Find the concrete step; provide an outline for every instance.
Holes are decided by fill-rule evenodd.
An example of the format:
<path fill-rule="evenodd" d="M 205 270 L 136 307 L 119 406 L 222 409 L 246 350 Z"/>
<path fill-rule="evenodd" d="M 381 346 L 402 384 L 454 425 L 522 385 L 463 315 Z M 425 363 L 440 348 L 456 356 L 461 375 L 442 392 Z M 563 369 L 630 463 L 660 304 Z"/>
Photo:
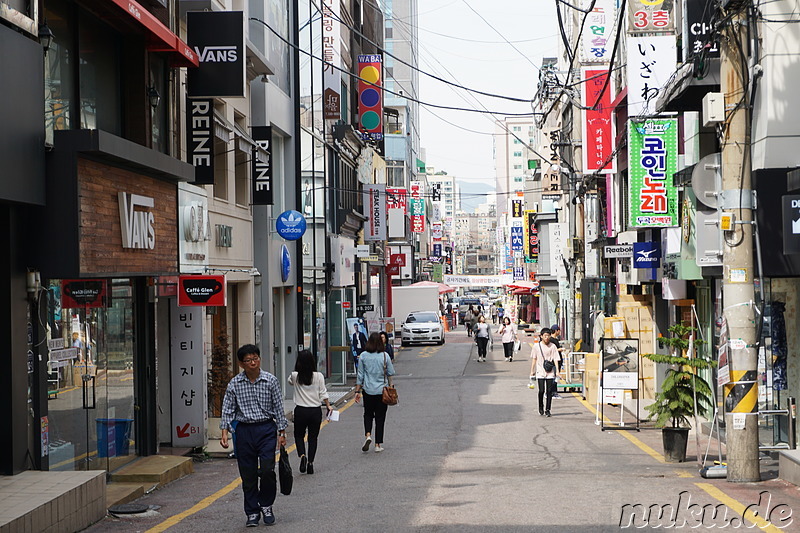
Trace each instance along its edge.
<path fill-rule="evenodd" d="M 778 474 L 780 478 L 795 485 L 800 486 L 800 450 L 779 450 L 779 469 Z"/>
<path fill-rule="evenodd" d="M 111 482 L 152 484 L 159 487 L 180 478 L 193 473 L 193 461 L 190 457 L 155 455 L 140 458 L 112 473 L 108 476 Z"/>
<path fill-rule="evenodd" d="M 153 485 L 150 483 L 133 483 L 113 482 L 106 485 L 106 503 L 108 508 L 118 505 L 128 503 L 144 495 Z"/>

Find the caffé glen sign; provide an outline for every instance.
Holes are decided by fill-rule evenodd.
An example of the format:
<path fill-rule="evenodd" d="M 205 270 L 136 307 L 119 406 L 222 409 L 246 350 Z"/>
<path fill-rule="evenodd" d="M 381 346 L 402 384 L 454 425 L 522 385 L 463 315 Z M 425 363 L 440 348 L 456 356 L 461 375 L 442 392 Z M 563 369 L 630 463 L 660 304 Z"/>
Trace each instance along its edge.
<path fill-rule="evenodd" d="M 155 221 L 153 212 L 154 198 L 123 192 L 118 192 L 122 248 L 143 249 L 155 249 Z"/>

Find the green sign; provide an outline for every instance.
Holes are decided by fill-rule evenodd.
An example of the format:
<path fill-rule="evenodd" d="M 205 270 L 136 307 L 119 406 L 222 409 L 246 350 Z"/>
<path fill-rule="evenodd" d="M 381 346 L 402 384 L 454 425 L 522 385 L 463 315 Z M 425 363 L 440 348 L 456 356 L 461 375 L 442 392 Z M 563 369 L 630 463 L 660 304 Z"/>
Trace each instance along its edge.
<path fill-rule="evenodd" d="M 411 198 L 409 201 L 410 215 L 415 216 L 420 216 L 425 214 L 425 200 L 421 198 Z"/>
<path fill-rule="evenodd" d="M 442 283 L 443 281 L 443 264 L 433 264 L 432 280 L 435 282 Z"/>
<path fill-rule="evenodd" d="M 678 195 L 673 183 L 673 174 L 677 172 L 678 140 L 678 120 L 671 118 L 657 118 L 640 122 L 628 121 L 629 178 L 629 215 L 628 219 L 630 227 L 655 227 L 678 226 Z"/>

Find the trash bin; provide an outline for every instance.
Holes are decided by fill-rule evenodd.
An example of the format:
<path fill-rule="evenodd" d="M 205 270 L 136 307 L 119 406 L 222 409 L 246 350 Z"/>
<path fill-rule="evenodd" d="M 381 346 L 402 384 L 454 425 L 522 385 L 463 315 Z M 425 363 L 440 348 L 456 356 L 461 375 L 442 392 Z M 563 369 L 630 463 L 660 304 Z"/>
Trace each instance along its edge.
<path fill-rule="evenodd" d="M 96 418 L 97 428 L 97 443 L 98 457 L 107 457 L 124 456 L 129 454 L 129 441 L 133 419 L 114 419 Z"/>

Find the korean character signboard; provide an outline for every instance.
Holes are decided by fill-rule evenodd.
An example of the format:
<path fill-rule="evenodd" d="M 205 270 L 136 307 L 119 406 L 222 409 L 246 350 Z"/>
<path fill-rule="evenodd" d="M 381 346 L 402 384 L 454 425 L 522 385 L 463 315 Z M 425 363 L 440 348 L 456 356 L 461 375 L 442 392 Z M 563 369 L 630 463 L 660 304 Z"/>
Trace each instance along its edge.
<path fill-rule="evenodd" d="M 322 38 L 323 74 L 323 118 L 338 120 L 341 116 L 341 71 L 336 68 L 341 66 L 341 56 L 340 49 L 341 45 L 340 6 L 340 0 L 322 0 L 322 18 L 323 34 Z"/>
<path fill-rule="evenodd" d="M 401 238 L 405 237 L 405 219 L 407 208 L 407 191 L 403 188 L 386 188 L 386 200 L 388 224 L 388 236 L 390 239 L 395 238 Z"/>
<path fill-rule="evenodd" d="M 199 447 L 207 444 L 206 432 L 207 400 L 207 382 L 206 358 L 203 351 L 203 322 L 205 315 L 202 309 L 179 307 L 175 299 L 170 299 L 170 366 L 171 412 L 173 424 L 171 428 L 172 446 Z"/>
<path fill-rule="evenodd" d="M 511 252 L 522 252 L 523 248 L 524 241 L 523 232 L 523 226 L 519 225 L 520 226 L 513 226 L 510 228 L 510 232 Z"/>
<path fill-rule="evenodd" d="M 627 42 L 628 116 L 633 117 L 652 115 L 656 113 L 656 102 L 666 84 L 676 69 L 676 38 L 673 34 L 664 36 L 649 36 L 645 37 L 629 36 Z"/>
<path fill-rule="evenodd" d="M 615 0 L 583 0 L 582 7 L 588 10 L 593 2 L 594 6 L 587 14 L 581 39 L 582 45 L 582 58 L 584 62 L 603 63 L 610 61 L 613 47 L 612 37 L 615 30 Z"/>
<path fill-rule="evenodd" d="M 628 21 L 628 33 L 632 33 L 673 32 L 675 28 L 674 19 L 674 11 L 675 9 L 674 0 L 629 0 L 628 7 L 629 20 Z"/>
<path fill-rule="evenodd" d="M 612 157 L 614 146 L 614 123 L 612 119 L 611 96 L 611 85 L 606 83 L 608 75 L 607 69 L 583 69 L 582 74 L 583 83 L 582 90 L 584 106 L 583 117 L 585 137 L 583 155 L 583 165 L 585 173 L 616 173 L 616 158 Z"/>
<path fill-rule="evenodd" d="M 383 129 L 382 56 L 377 54 L 358 55 L 358 73 L 359 77 L 358 84 L 359 108 L 359 129 L 363 138 L 368 140 L 379 141 L 383 139 Z"/>
<path fill-rule="evenodd" d="M 720 53 L 719 46 L 719 40 L 714 38 L 714 25 L 713 18 L 716 13 L 713 0 L 694 0 L 686 2 L 685 6 L 684 57 L 689 58 L 702 55 L 706 57 L 719 57 Z"/>
<path fill-rule="evenodd" d="M 411 199 L 409 203 L 410 208 L 411 230 L 414 233 L 423 233 L 425 230 L 425 201 L 424 197 L 425 191 L 424 183 L 420 181 L 410 181 L 410 193 Z"/>
<path fill-rule="evenodd" d="M 638 122 L 629 122 L 628 129 L 629 165 L 629 227 L 654 227 L 675 226 L 679 224 L 677 209 L 677 191 L 673 184 L 672 176 L 677 170 L 678 140 L 677 119 L 669 118 L 661 118 Z"/>
<path fill-rule="evenodd" d="M 539 248 L 539 243 L 538 230 L 536 226 L 536 211 L 532 210 L 526 210 L 524 214 L 524 219 L 525 223 L 524 230 L 525 241 L 524 252 L 526 262 L 534 263 L 538 262 Z"/>

